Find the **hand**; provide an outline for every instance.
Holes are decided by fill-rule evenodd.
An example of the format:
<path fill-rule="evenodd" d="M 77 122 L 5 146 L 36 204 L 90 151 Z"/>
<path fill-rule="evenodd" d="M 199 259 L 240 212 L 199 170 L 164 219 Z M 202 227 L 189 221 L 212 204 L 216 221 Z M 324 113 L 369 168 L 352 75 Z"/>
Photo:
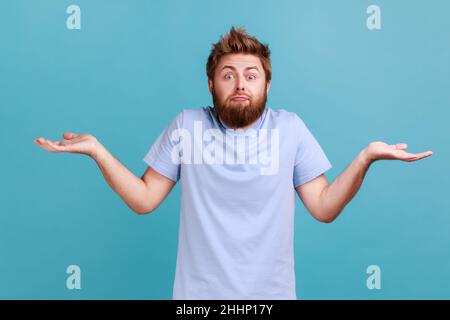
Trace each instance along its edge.
<path fill-rule="evenodd" d="M 404 143 L 389 145 L 380 141 L 369 143 L 369 145 L 363 151 L 367 159 L 370 163 L 377 160 L 400 160 L 408 162 L 416 161 L 432 155 L 433 153 L 432 151 L 428 151 L 417 154 L 409 153 L 404 151 L 408 146 Z"/>
<path fill-rule="evenodd" d="M 58 152 L 79 153 L 88 155 L 92 157 L 94 156 L 99 146 L 99 143 L 95 137 L 89 134 L 76 134 L 67 132 L 63 134 L 64 140 L 58 141 L 53 141 L 45 139 L 41 137 L 34 140 L 37 145 L 50 152 Z"/>

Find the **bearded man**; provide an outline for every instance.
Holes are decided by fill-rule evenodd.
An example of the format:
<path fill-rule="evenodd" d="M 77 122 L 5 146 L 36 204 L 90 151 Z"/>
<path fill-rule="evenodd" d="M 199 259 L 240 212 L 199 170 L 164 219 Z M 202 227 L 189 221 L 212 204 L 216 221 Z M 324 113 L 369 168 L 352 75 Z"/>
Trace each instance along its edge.
<path fill-rule="evenodd" d="M 209 90 L 212 96 L 213 106 L 182 110 L 158 137 L 144 158 L 148 168 L 142 177 L 137 177 L 123 165 L 91 134 L 64 133 L 61 142 L 38 138 L 34 142 L 48 151 L 82 153 L 92 157 L 97 163 L 106 181 L 133 211 L 139 214 L 147 214 L 155 211 L 180 179 L 181 183 L 181 200 L 177 263 L 173 292 L 173 299 L 296 299 L 294 263 L 294 208 L 297 193 L 309 213 L 324 224 L 334 221 L 357 192 L 371 163 L 383 159 L 393 159 L 410 162 L 430 156 L 431 151 L 414 154 L 406 152 L 407 145 L 403 143 L 391 145 L 378 141 L 370 143 L 357 155 L 346 169 L 330 184 L 324 174 L 332 165 L 319 144 L 300 117 L 295 113 L 266 106 L 272 75 L 269 47 L 246 33 L 244 28 L 233 28 L 213 46 L 206 64 Z"/>

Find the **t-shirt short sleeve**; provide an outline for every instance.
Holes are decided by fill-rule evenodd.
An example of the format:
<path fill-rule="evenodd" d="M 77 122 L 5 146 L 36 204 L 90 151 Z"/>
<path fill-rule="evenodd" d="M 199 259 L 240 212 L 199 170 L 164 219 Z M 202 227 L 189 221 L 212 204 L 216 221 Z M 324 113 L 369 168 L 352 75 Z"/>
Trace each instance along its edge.
<path fill-rule="evenodd" d="M 176 131 L 182 129 L 183 112 L 180 112 L 162 132 L 153 144 L 143 160 L 158 173 L 176 182 L 180 179 L 180 162 L 173 158 L 172 154 L 175 147 L 175 142 L 174 137 L 176 137 Z"/>
<path fill-rule="evenodd" d="M 293 179 L 294 188 L 295 188 L 310 181 L 319 176 L 332 167 L 330 162 L 318 142 L 306 126 L 301 118 L 294 114 L 294 130 L 298 144 L 295 160 Z"/>

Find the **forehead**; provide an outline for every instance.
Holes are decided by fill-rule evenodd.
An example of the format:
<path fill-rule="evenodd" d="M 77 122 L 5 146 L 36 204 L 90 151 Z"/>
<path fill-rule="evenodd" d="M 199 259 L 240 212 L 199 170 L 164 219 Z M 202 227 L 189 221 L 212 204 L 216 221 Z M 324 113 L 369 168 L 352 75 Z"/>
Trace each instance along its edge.
<path fill-rule="evenodd" d="M 237 69 L 244 69 L 248 67 L 250 67 L 257 66 L 259 70 L 262 70 L 262 66 L 259 57 L 256 56 L 251 54 L 229 54 L 222 57 L 221 58 L 218 64 L 218 68 L 215 70 L 221 70 L 223 66 L 228 65 L 233 66 Z"/>

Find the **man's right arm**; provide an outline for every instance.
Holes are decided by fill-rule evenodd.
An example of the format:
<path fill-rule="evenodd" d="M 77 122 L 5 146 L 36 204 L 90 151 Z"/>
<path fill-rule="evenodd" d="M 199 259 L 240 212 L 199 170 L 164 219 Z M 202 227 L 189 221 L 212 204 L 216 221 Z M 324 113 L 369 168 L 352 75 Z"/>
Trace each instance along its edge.
<path fill-rule="evenodd" d="M 140 179 L 129 170 L 104 147 L 100 144 L 97 151 L 93 158 L 97 163 L 105 179 L 110 186 L 135 213 L 140 214 L 145 214 L 154 211 L 163 201 L 175 185 L 176 182 L 160 174 L 149 166 L 146 171 Z"/>
<path fill-rule="evenodd" d="M 136 176 L 117 159 L 92 135 L 84 134 L 79 135 L 71 133 L 64 133 L 64 141 L 52 141 L 41 138 L 36 139 L 34 142 L 44 149 L 51 152 L 59 152 L 80 153 L 88 155 L 95 160 L 101 171 L 106 181 L 109 185 L 133 211 L 139 214 L 145 214 L 154 211 L 162 202 L 173 188 L 176 182 L 158 173 L 149 166 L 141 178 Z"/>

